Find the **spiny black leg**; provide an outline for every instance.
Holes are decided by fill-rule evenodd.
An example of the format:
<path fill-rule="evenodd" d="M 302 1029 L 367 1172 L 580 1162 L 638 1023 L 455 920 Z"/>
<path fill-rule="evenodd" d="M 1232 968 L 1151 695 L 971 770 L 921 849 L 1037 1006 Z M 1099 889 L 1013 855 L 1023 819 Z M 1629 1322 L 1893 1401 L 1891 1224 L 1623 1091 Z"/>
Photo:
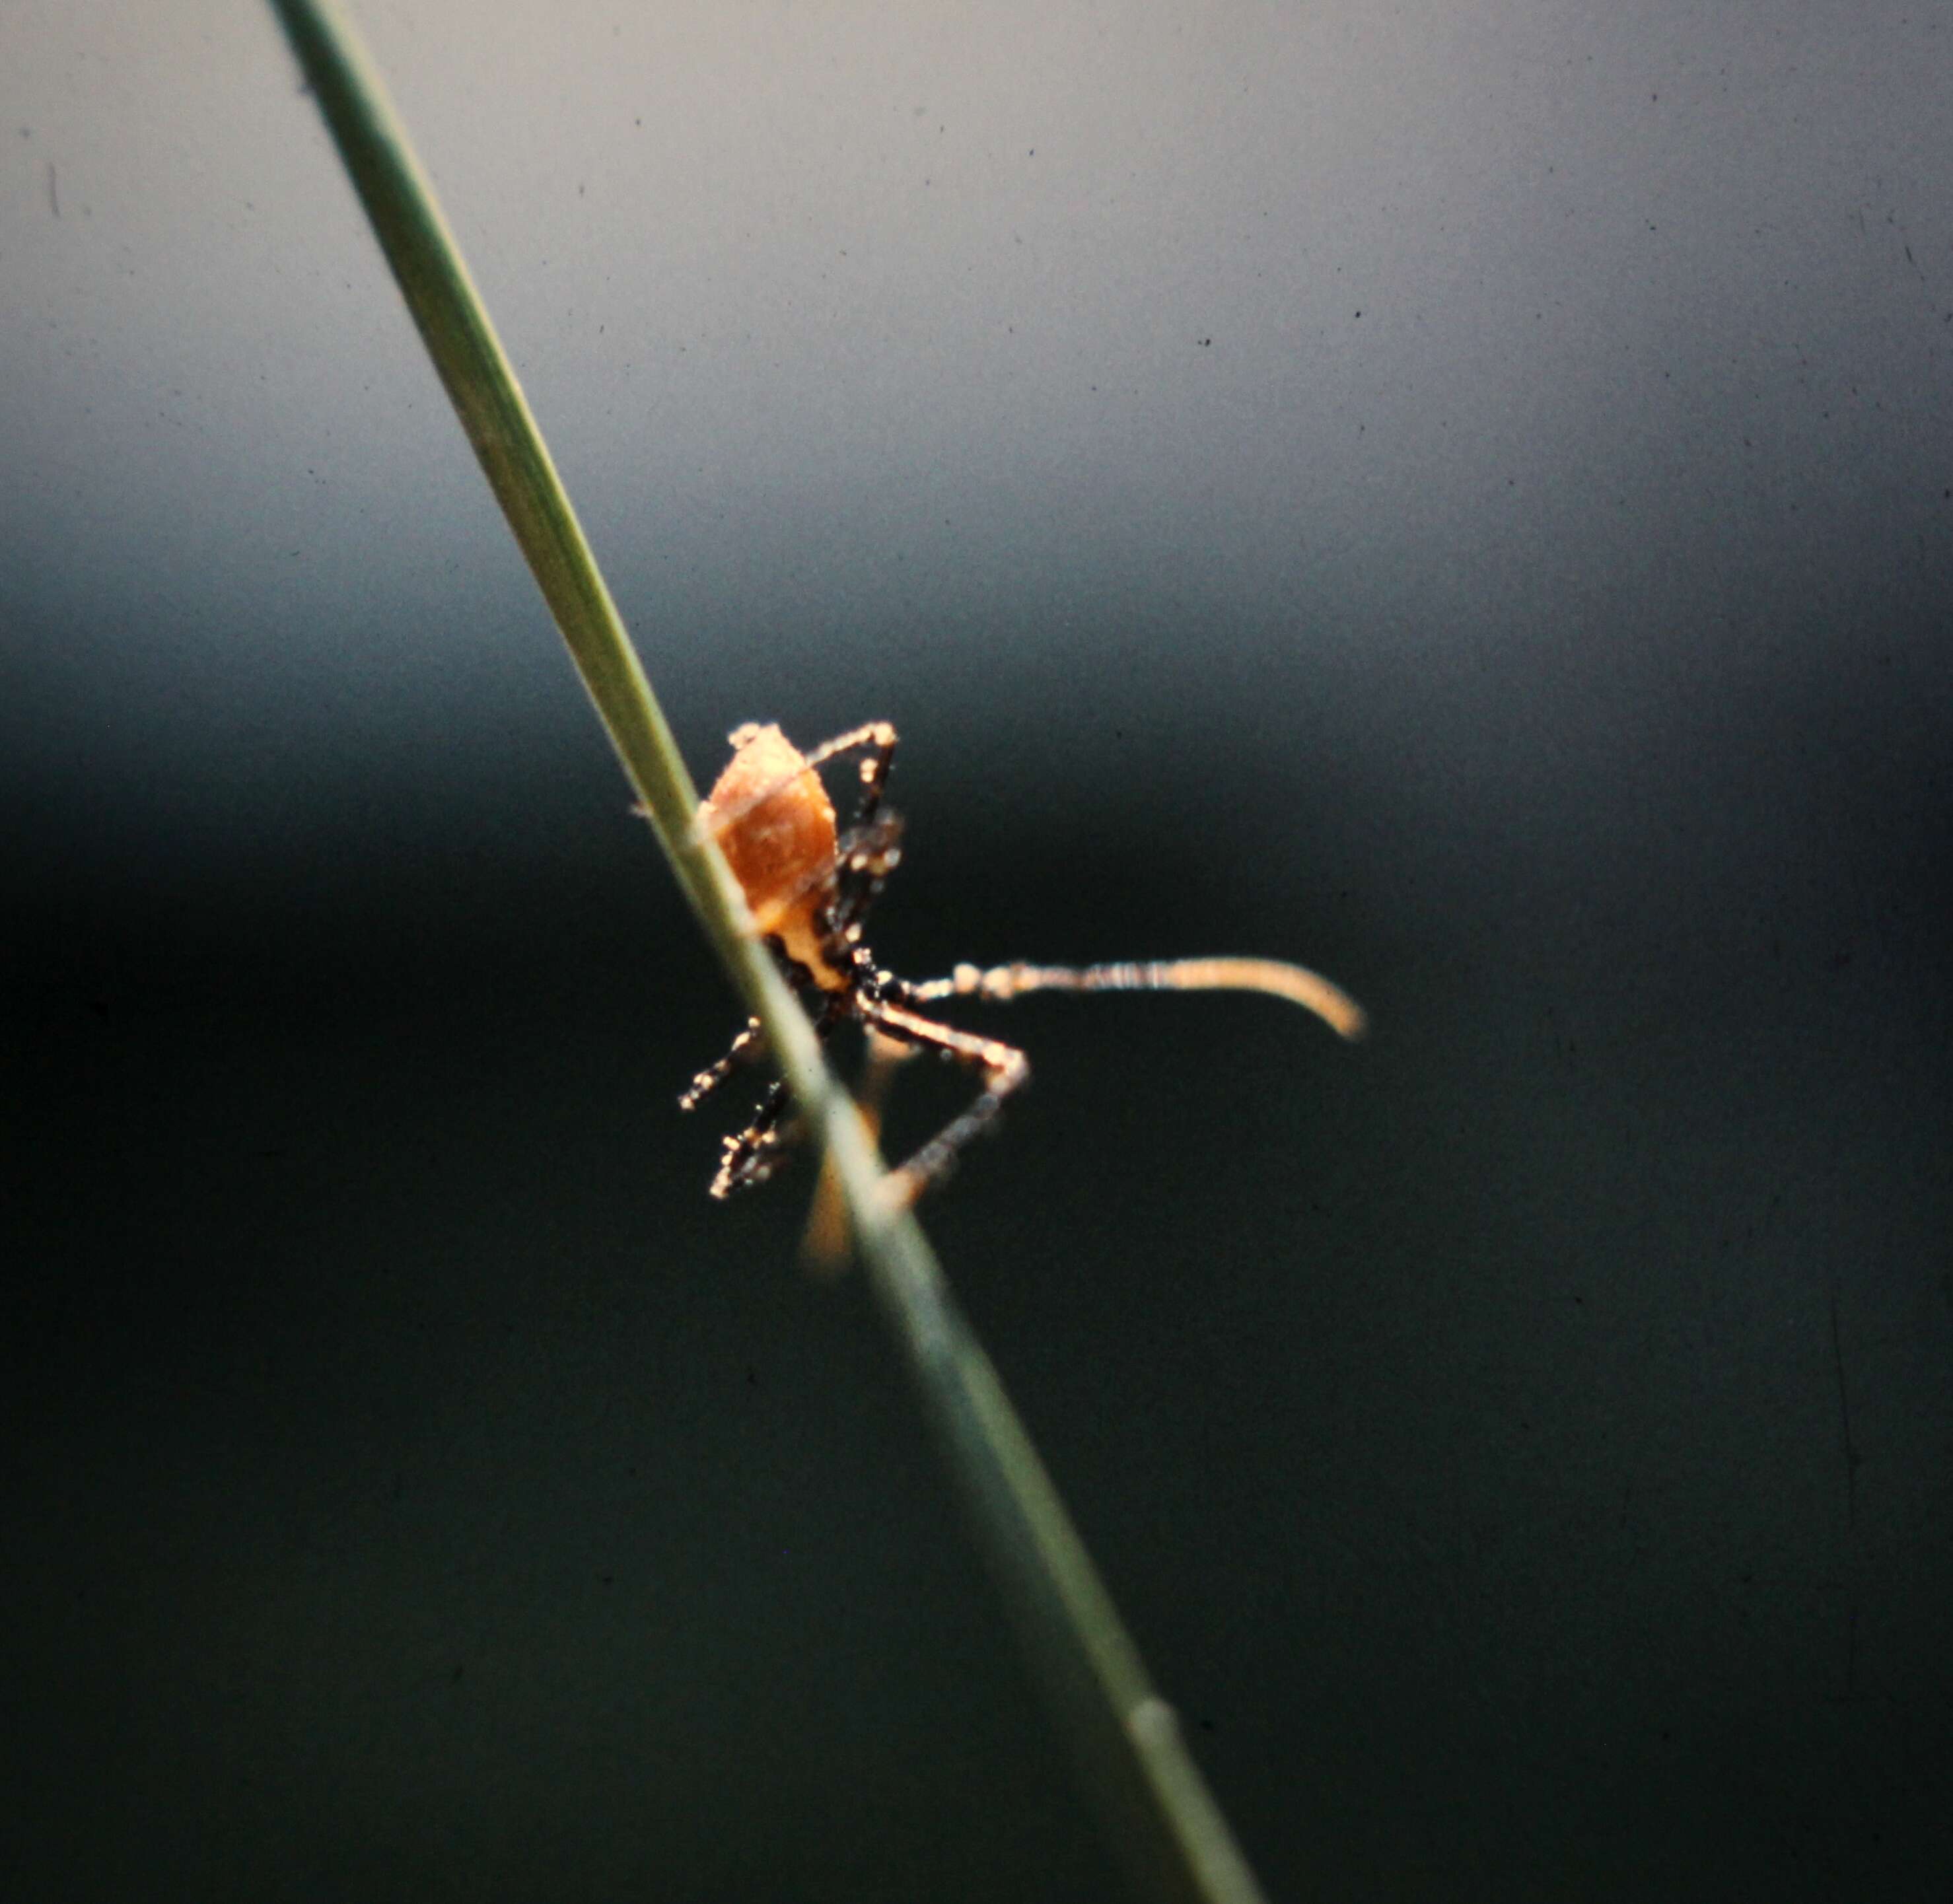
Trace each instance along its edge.
<path fill-rule="evenodd" d="M 870 822 L 851 827 L 838 841 L 833 871 L 836 895 L 833 909 L 841 928 L 858 931 L 888 878 L 899 866 L 904 823 L 899 816 L 886 810 Z"/>
<path fill-rule="evenodd" d="M 748 812 L 757 809 L 810 771 L 853 749 L 866 747 L 872 750 L 859 764 L 863 792 L 853 820 L 839 839 L 832 863 L 810 866 L 792 889 L 770 896 L 779 907 L 832 880 L 836 893 L 832 907 L 837 932 L 860 926 L 885 880 L 899 863 L 900 818 L 881 811 L 898 737 L 892 724 L 871 722 L 821 744 L 807 754 L 789 775 L 748 796 L 729 811 L 713 815 L 713 831 L 721 838 Z"/>
<path fill-rule="evenodd" d="M 861 733 L 871 750 L 860 763 L 859 773 L 864 793 L 852 822 L 857 828 L 870 826 L 877 817 L 892 767 L 898 737 L 892 725 L 885 722 L 870 724 Z M 825 758 L 826 747 L 817 750 L 817 754 Z"/>
<path fill-rule="evenodd" d="M 737 1190 L 754 1187 L 767 1180 L 781 1163 L 788 1136 L 778 1127 L 788 1101 L 787 1087 L 782 1080 L 771 1085 L 751 1122 L 744 1131 L 725 1138 L 723 1160 L 710 1188 L 710 1195 L 722 1201 Z"/>
<path fill-rule="evenodd" d="M 862 793 L 857 808 L 837 855 L 837 919 L 841 929 L 861 926 L 887 876 L 899 862 L 900 820 L 893 815 L 884 816 L 882 810 L 898 737 L 892 724 L 875 723 L 862 732 L 872 750 L 859 763 Z"/>
<path fill-rule="evenodd" d="M 854 988 L 870 999 L 881 996 L 880 988 L 889 975 L 879 972 L 863 937 L 863 920 L 886 878 L 898 861 L 901 823 L 898 816 L 886 813 L 868 829 L 852 831 L 842 841 L 835 874 L 835 896 L 820 914 L 821 952 L 832 969 L 849 975 Z"/>
<path fill-rule="evenodd" d="M 858 943 L 862 917 L 888 876 L 899 863 L 902 822 L 898 816 L 885 814 L 867 828 L 853 828 L 840 838 L 834 857 L 815 865 L 776 897 L 775 906 L 785 909 L 820 887 L 832 885 L 835 895 L 828 903 L 823 928 L 830 939 L 839 935 L 844 945 Z M 833 962 L 842 969 L 860 962 L 850 956 L 838 956 Z M 802 974 L 804 982 L 813 983 L 811 975 Z"/>
<path fill-rule="evenodd" d="M 710 1066 L 699 1073 L 679 1101 L 680 1110 L 688 1111 L 694 1109 L 729 1077 L 733 1070 L 754 1054 L 763 1034 L 760 1019 L 754 1018 L 737 1035 L 726 1054 Z"/>
<path fill-rule="evenodd" d="M 879 806 L 892 763 L 898 736 L 892 723 L 874 721 L 820 744 L 804 756 L 807 766 L 817 769 L 840 754 L 864 746 L 873 750 L 861 764 L 861 778 L 865 790 L 863 802 L 854 820 L 857 825 L 871 822 Z"/>
<path fill-rule="evenodd" d="M 750 1124 L 743 1131 L 724 1140 L 724 1156 L 710 1192 L 715 1198 L 723 1199 L 738 1189 L 752 1187 L 767 1180 L 779 1167 L 795 1133 L 779 1126 L 788 1102 L 787 1087 L 783 1079 L 770 1085 Z M 848 1002 L 846 994 L 830 994 L 813 1022 L 816 1035 L 824 1041 L 845 1014 Z M 724 1064 L 727 1066 L 758 1027 L 755 1019 L 735 1042 Z"/>
<path fill-rule="evenodd" d="M 950 1028 L 888 1004 L 864 998 L 857 1009 L 864 1024 L 890 1038 L 980 1071 L 985 1087 L 972 1105 L 889 1176 L 892 1193 L 904 1206 L 951 1170 L 961 1150 L 995 1122 L 1008 1098 L 1029 1081 L 1030 1069 L 1026 1056 L 1014 1047 Z"/>

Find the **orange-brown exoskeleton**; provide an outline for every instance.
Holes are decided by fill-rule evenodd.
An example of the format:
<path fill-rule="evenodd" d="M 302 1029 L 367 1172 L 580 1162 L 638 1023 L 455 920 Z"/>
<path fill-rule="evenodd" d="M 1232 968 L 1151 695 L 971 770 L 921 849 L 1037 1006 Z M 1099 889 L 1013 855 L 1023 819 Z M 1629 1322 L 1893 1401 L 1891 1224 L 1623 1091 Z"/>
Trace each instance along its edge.
<path fill-rule="evenodd" d="M 716 840 L 742 890 L 757 930 L 807 997 L 823 1038 L 848 1019 L 898 1046 L 928 1051 L 978 1073 L 983 1088 L 973 1103 L 892 1175 L 891 1194 L 907 1202 L 948 1172 L 963 1148 L 993 1123 L 1006 1100 L 1029 1080 L 1029 1063 L 1017 1048 L 942 1024 L 914 1009 L 957 995 L 1002 1002 L 1035 991 L 1249 990 L 1284 998 L 1309 1009 L 1346 1039 L 1360 1038 L 1366 1024 L 1362 1009 L 1332 982 L 1298 966 L 1260 958 L 1215 957 L 1075 968 L 1012 964 L 985 969 L 961 963 L 948 977 L 912 983 L 877 966 L 862 937 L 866 915 L 900 856 L 901 822 L 883 804 L 898 737 L 892 725 L 875 722 L 801 753 L 776 725 L 743 725 L 729 736 L 735 753 L 700 809 L 700 828 Z M 729 1139 L 711 1193 L 719 1198 L 765 1181 L 779 1167 L 793 1132 L 782 1121 L 788 1103 L 785 1084 L 773 1084 L 747 1129 Z M 817 770 L 830 759 L 859 750 L 861 795 L 851 825 L 843 832 Z M 760 1025 L 752 1019 L 720 1060 L 699 1074 L 679 1101 L 692 1109 L 760 1047 Z"/>

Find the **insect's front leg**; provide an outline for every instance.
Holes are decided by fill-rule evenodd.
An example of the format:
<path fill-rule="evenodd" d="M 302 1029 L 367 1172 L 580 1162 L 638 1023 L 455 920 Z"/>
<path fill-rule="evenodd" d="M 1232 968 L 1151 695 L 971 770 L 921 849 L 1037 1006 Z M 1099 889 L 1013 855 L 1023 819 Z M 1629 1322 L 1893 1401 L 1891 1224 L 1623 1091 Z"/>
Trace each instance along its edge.
<path fill-rule="evenodd" d="M 791 1133 L 780 1129 L 780 1120 L 788 1105 L 788 1090 L 784 1081 L 776 1081 L 769 1088 L 750 1125 L 742 1132 L 726 1138 L 721 1164 L 710 1189 L 714 1199 L 724 1200 L 738 1190 L 752 1188 L 766 1182 L 779 1169 L 791 1140 Z"/>
<path fill-rule="evenodd" d="M 788 1107 L 788 1091 L 784 1080 L 776 1080 L 769 1088 L 750 1124 L 742 1131 L 725 1139 L 724 1154 L 710 1194 L 722 1201 L 736 1191 L 763 1183 L 779 1168 L 797 1135 L 792 1126 L 782 1126 L 782 1120 Z M 725 1058 L 700 1076 L 680 1103 L 687 1110 L 713 1089 L 741 1058 L 757 1048 L 760 1032 L 759 1020 L 753 1019 L 735 1041 Z M 847 1013 L 849 1001 L 845 994 L 829 995 L 813 1020 L 816 1036 L 824 1041 Z"/>
<path fill-rule="evenodd" d="M 740 1065 L 757 1056 L 764 1037 L 760 1020 L 754 1017 L 736 1037 L 724 1056 L 697 1075 L 679 1101 L 679 1109 L 688 1112 L 695 1108 L 716 1089 Z"/>

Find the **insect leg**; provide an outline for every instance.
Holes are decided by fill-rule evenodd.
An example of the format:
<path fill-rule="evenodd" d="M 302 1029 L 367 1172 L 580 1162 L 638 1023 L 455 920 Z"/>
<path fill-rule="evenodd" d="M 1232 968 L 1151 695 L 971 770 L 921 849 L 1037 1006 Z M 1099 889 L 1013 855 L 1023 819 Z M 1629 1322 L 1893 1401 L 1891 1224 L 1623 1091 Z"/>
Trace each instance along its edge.
<path fill-rule="evenodd" d="M 889 1175 L 889 1184 L 897 1201 L 905 1207 L 952 1168 L 961 1151 L 995 1122 L 1008 1098 L 1028 1082 L 1030 1070 L 1025 1055 L 1013 1046 L 956 1030 L 889 1004 L 864 998 L 859 1008 L 863 1022 L 874 1032 L 981 1072 L 984 1088 L 970 1107 Z"/>
<path fill-rule="evenodd" d="M 742 1132 L 726 1138 L 721 1165 L 711 1185 L 710 1195 L 722 1201 L 738 1189 L 752 1188 L 769 1179 L 782 1162 L 788 1135 L 779 1129 L 779 1120 L 788 1104 L 788 1090 L 784 1081 L 776 1081 L 769 1088 L 751 1123 Z"/>
<path fill-rule="evenodd" d="M 781 1129 L 781 1120 L 788 1105 L 788 1087 L 782 1079 L 772 1082 L 747 1129 L 726 1139 L 721 1165 L 710 1190 L 714 1198 L 723 1200 L 735 1191 L 763 1183 L 778 1170 L 795 1134 L 791 1128 Z M 816 1036 L 825 1041 L 845 1013 L 846 999 L 839 996 L 829 999 L 813 1021 Z M 719 1066 L 713 1067 L 713 1084 L 729 1069 L 744 1048 L 749 1048 L 759 1030 L 758 1020 L 751 1020 Z M 705 1094 L 694 1085 L 698 1097 Z"/>
<path fill-rule="evenodd" d="M 873 750 L 861 765 L 861 776 L 864 791 L 861 805 L 855 817 L 857 826 L 872 822 L 879 807 L 892 766 L 898 739 L 895 728 L 888 722 L 873 722 L 820 744 L 805 756 L 807 766 L 816 769 L 843 753 L 866 746 Z"/>
<path fill-rule="evenodd" d="M 885 811 L 870 823 L 853 826 L 839 844 L 835 872 L 835 894 L 830 910 L 829 928 L 847 954 L 838 962 L 861 968 L 864 954 L 859 952 L 862 925 L 888 878 L 900 863 L 902 823 L 898 816 Z"/>
<path fill-rule="evenodd" d="M 1219 957 L 1164 962 L 1126 963 L 1077 968 L 1012 964 L 983 969 L 970 964 L 958 965 L 949 977 L 907 985 L 901 996 L 922 1004 L 961 995 L 1005 1002 L 1034 991 L 1181 991 L 1235 990 L 1256 991 L 1287 1000 L 1312 1012 L 1346 1040 L 1360 1038 L 1367 1028 L 1367 1017 L 1362 1007 L 1333 982 L 1311 970 L 1284 961 L 1250 957 Z"/>
<path fill-rule="evenodd" d="M 679 1101 L 680 1110 L 688 1111 L 694 1109 L 722 1084 L 740 1064 L 754 1056 L 763 1035 L 760 1019 L 751 1019 L 745 1027 L 736 1036 L 725 1055 L 698 1074 Z"/>
<path fill-rule="evenodd" d="M 817 763 L 852 747 L 866 745 L 870 750 L 860 763 L 861 799 L 838 854 L 835 921 L 839 929 L 861 925 L 886 879 L 899 863 L 900 820 L 893 815 L 884 815 L 882 810 L 898 738 L 893 725 L 886 722 L 874 722 L 816 748 L 810 759 Z"/>

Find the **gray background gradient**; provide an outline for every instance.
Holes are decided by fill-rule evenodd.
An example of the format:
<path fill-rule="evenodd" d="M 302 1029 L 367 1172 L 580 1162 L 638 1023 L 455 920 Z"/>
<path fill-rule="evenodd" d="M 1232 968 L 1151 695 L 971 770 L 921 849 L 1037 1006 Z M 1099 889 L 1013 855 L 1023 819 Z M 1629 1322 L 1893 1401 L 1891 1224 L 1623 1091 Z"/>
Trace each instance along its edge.
<path fill-rule="evenodd" d="M 1272 1893 L 1430 1898 L 1937 1896 L 1953 1885 L 1953 1339 L 1948 929 L 1953 878 L 1953 14 L 1920 0 L 1180 7 L 364 4 L 358 9 L 701 780 L 739 720 L 776 718 L 806 741 L 878 715 L 898 723 L 910 854 L 873 934 L 896 968 L 1249 950 L 1320 966 L 1373 1011 L 1362 1048 L 1253 999 L 1038 1001 L 986 1021 L 1030 1048 L 1036 1085 L 927 1214 L 951 1271 Z M 807 1175 L 725 1209 L 702 1194 L 735 1101 L 681 1121 L 674 1094 L 735 1023 L 466 448 L 266 8 L 14 1 L 0 14 L 0 880 L 8 910 L 0 1251 L 14 1266 L 6 1398 L 5 1864 L 20 1896 L 1083 1898 L 1112 1884 L 860 1287 L 810 1283 L 792 1265 Z M 951 1080 L 906 1079 L 898 1140 L 947 1114 Z"/>

